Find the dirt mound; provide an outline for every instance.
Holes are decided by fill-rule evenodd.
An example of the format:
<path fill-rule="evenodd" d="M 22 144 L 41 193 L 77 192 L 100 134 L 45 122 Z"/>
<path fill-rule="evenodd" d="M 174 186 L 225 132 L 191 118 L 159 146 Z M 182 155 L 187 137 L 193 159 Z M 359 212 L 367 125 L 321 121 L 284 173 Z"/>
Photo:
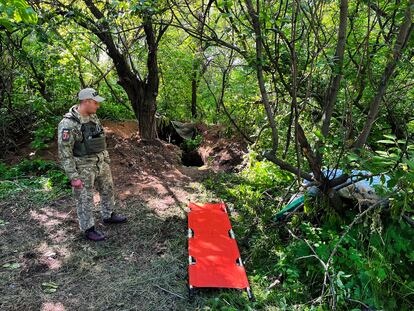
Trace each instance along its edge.
<path fill-rule="evenodd" d="M 199 181 L 208 176 L 209 171 L 231 171 L 242 162 L 243 156 L 247 151 L 247 144 L 241 139 L 233 137 L 229 138 L 224 135 L 226 127 L 220 126 L 198 126 L 199 131 L 203 137 L 202 143 L 196 151 L 203 162 L 196 165 L 196 157 L 190 153 L 183 153 L 179 146 L 159 140 L 151 142 L 142 141 L 137 133 L 136 124 L 123 124 L 106 122 L 105 127 L 108 136 L 107 143 L 112 162 L 111 167 L 117 189 L 122 189 L 119 194 L 122 200 L 134 196 L 138 196 L 157 211 L 163 211 L 175 205 L 185 205 L 193 192 L 191 188 L 191 183 Z M 186 162 L 191 164 L 185 167 Z M 204 164 L 202 167 L 196 167 Z"/>
<path fill-rule="evenodd" d="M 121 200 L 136 196 L 153 207 L 155 211 L 163 211 L 174 205 L 182 205 L 187 203 L 192 191 L 190 184 L 203 178 L 207 170 L 194 167 L 184 167 L 181 162 L 182 152 L 178 146 L 158 140 L 151 143 L 140 140 L 138 134 L 133 134 L 128 138 L 124 138 L 119 136 L 114 133 L 108 133 L 107 144 L 111 159 L 111 168 L 113 175 L 116 188 L 120 190 L 119 195 Z"/>
<path fill-rule="evenodd" d="M 179 147 L 158 140 L 150 142 L 146 142 L 139 139 L 138 135 L 133 135 L 129 138 L 123 138 L 119 136 L 109 134 L 107 137 L 107 147 L 114 164 L 129 167 L 134 167 L 141 173 L 148 170 L 149 166 L 154 166 L 150 168 L 153 172 L 159 172 L 180 165 L 181 161 L 181 151 Z"/>
<path fill-rule="evenodd" d="M 106 134 L 118 136 L 124 138 L 129 138 L 133 135 L 138 133 L 138 125 L 136 120 L 129 120 L 120 122 L 118 121 L 114 121 L 104 120 L 103 119 L 102 124 L 104 126 Z"/>
<path fill-rule="evenodd" d="M 242 163 L 243 157 L 248 151 L 246 142 L 242 139 L 237 137 L 226 137 L 225 132 L 225 127 L 220 125 L 208 127 L 204 125 L 199 125 L 198 129 L 201 133 L 203 137 L 202 142 L 198 149 L 198 151 L 204 163 L 215 172 L 222 171 L 228 172 L 234 170 L 236 166 Z"/>
<path fill-rule="evenodd" d="M 203 137 L 202 143 L 196 151 L 183 154 L 178 146 L 161 141 L 157 141 L 147 144 L 140 142 L 137 123 L 135 120 L 131 120 L 119 122 L 104 120 L 102 122 L 108 137 L 108 147 L 111 157 L 115 157 L 113 164 L 123 166 L 134 167 L 139 170 L 143 167 L 157 171 L 174 168 L 179 169 L 183 164 L 186 166 L 203 166 L 216 172 L 221 171 L 231 171 L 242 162 L 243 156 L 247 151 L 247 144 L 240 138 L 234 137 L 230 138 L 226 137 L 225 133 L 226 127 L 219 125 L 208 126 L 203 124 L 198 124 L 197 128 L 199 132 Z M 5 155 L 3 159 L 7 164 L 16 164 L 25 159 L 40 159 L 58 161 L 57 142 L 57 134 L 54 141 L 50 142 L 48 147 L 40 150 L 33 149 L 29 143 L 19 149 L 16 152 Z M 189 170 L 184 167 L 183 170 Z"/>

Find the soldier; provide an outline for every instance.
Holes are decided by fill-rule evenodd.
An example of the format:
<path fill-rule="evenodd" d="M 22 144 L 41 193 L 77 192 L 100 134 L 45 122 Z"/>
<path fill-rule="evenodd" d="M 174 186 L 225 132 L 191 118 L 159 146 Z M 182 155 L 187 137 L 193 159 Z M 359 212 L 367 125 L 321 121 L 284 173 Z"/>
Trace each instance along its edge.
<path fill-rule="evenodd" d="M 104 223 L 108 224 L 113 223 L 121 223 L 126 222 L 127 218 L 121 215 L 118 215 L 113 212 L 114 206 L 114 190 L 111 172 L 109 164 L 110 160 L 108 152 L 106 149 L 106 143 L 104 131 L 95 113 L 104 99 L 92 88 L 81 89 L 78 95 L 80 103 L 72 107 L 69 112 L 65 114 L 58 127 L 58 141 L 59 157 L 62 166 L 71 182 L 77 206 L 77 212 L 80 228 L 85 234 L 85 238 L 95 241 L 100 241 L 105 239 L 104 235 L 95 229 L 93 213 L 94 200 L 93 200 L 95 186 L 100 195 L 100 199 L 101 215 Z"/>

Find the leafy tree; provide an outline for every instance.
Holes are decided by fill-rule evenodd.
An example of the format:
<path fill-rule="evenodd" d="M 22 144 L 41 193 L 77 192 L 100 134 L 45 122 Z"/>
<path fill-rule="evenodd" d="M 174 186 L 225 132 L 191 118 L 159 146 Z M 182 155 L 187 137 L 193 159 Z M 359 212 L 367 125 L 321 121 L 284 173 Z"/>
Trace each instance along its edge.
<path fill-rule="evenodd" d="M 293 1 L 247 1 L 209 1 L 203 11 L 203 3 L 193 3 L 173 1 L 177 26 L 196 38 L 224 49 L 232 50 L 251 68 L 255 70 L 261 98 L 270 132 L 270 150 L 264 154 L 267 159 L 302 178 L 317 181 L 324 192 L 329 192 L 334 187 L 347 179 L 347 175 L 331 179 L 321 171 L 323 167 L 337 167 L 344 154 L 363 147 L 367 141 L 391 78 L 403 59 L 412 57 L 406 53 L 413 32 L 413 1 L 406 1 L 395 4 L 385 3 L 380 7 L 360 2 L 351 5 L 348 1 L 319 1 L 310 3 Z M 362 111 L 356 112 L 348 100 L 351 84 L 358 85 L 359 79 L 370 79 L 369 91 L 365 83 L 360 86 L 357 97 L 353 100 Z M 295 165 L 283 159 L 289 152 L 292 140 Z M 280 124 L 281 116 L 289 113 L 288 124 Z M 303 124 L 311 124 L 312 131 L 305 133 Z M 357 21 L 362 16 L 369 21 L 365 26 Z M 376 77 L 370 76 L 375 61 Z M 357 119 L 361 125 L 355 128 L 353 119 Z M 204 23 L 203 31 L 199 31 L 199 23 Z M 342 143 L 332 141 L 342 136 Z M 204 12 L 202 16 L 195 14 L 198 10 Z M 378 44 L 384 38 L 387 45 Z M 302 158 L 306 159 L 307 165 L 302 164 Z M 331 15 L 338 8 L 339 14 Z M 348 81 L 342 82 L 344 74 Z M 365 103 L 359 102 L 363 98 L 367 99 Z M 282 142 L 281 135 L 286 138 Z M 333 143 L 333 149 L 328 148 Z M 328 155 L 335 154 L 335 158 Z"/>
<path fill-rule="evenodd" d="M 156 21 L 158 16 L 162 22 L 165 18 L 161 13 L 165 11 L 162 1 L 108 2 L 101 4 L 97 4 L 93 1 L 86 0 L 81 3 L 58 2 L 39 4 L 40 13 L 51 8 L 54 16 L 61 16 L 62 22 L 67 18 L 88 31 L 98 39 L 97 47 L 104 50 L 112 60 L 118 76 L 118 83 L 126 92 L 132 108 L 138 120 L 141 137 L 150 140 L 156 137 L 155 115 L 156 109 L 156 99 L 159 91 L 158 46 L 160 41 L 168 26 L 168 22 L 158 27 Z M 135 55 L 138 47 L 146 49 L 146 55 Z M 142 65 L 142 60 L 146 56 L 146 66 Z"/>
<path fill-rule="evenodd" d="M 0 29 L 5 28 L 10 31 L 14 29 L 17 23 L 34 24 L 37 22 L 37 16 L 31 6 L 24 0 L 2 0 L 0 3 Z"/>

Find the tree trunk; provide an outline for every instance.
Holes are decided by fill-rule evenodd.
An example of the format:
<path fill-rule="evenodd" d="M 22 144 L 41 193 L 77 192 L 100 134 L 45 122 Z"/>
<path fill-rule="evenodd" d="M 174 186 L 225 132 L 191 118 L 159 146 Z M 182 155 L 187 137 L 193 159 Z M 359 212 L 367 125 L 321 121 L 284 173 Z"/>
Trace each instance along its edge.
<path fill-rule="evenodd" d="M 369 111 L 365 125 L 354 145 L 354 148 L 361 148 L 365 145 L 373 125 L 377 117 L 379 111 L 382 98 L 385 93 L 388 83 L 394 72 L 398 62 L 407 43 L 413 30 L 413 26 L 412 22 L 413 14 L 414 0 L 410 0 L 406 10 L 404 20 L 400 27 L 399 31 L 393 50 L 393 56 L 388 62 L 385 68 L 376 94 L 372 100 L 370 106 Z"/>
<path fill-rule="evenodd" d="M 147 57 L 147 67 L 148 73 L 146 78 L 142 80 L 135 74 L 127 60 L 126 55 L 121 52 L 116 45 L 108 24 L 104 15 L 96 6 L 92 0 L 84 0 L 86 5 L 94 16 L 94 17 L 103 22 L 91 24 L 89 20 L 88 22 L 77 18 L 76 22 L 83 27 L 91 31 L 106 45 L 108 54 L 113 61 L 119 78 L 118 83 L 126 92 L 138 122 L 140 137 L 145 140 L 153 140 L 157 138 L 155 119 L 156 107 L 156 99 L 158 94 L 159 80 L 157 57 L 158 44 L 160 36 L 156 38 L 151 18 L 150 16 L 143 16 L 143 26 L 146 38 L 148 52 Z"/>
<path fill-rule="evenodd" d="M 197 116 L 197 88 L 198 90 L 197 71 L 198 67 L 196 61 L 193 62 L 192 74 L 191 89 L 192 93 L 191 100 L 191 114 L 193 118 L 196 118 Z"/>
<path fill-rule="evenodd" d="M 4 85 L 5 85 L 5 81 L 3 81 L 3 76 L 1 73 L 0 78 L 0 110 L 3 106 L 3 104 L 5 96 L 4 96 L 6 92 Z"/>
<path fill-rule="evenodd" d="M 143 140 L 153 140 L 157 138 L 156 125 L 155 121 L 156 105 L 156 97 L 150 94 L 146 94 L 143 102 L 139 105 L 138 122 L 140 135 Z"/>
<path fill-rule="evenodd" d="M 141 137 L 146 140 L 152 140 L 157 138 L 155 118 L 156 108 L 156 98 L 158 94 L 159 82 L 159 78 L 157 56 L 158 44 L 155 35 L 151 19 L 150 17 L 146 17 L 144 21 L 144 28 L 148 50 L 147 64 L 148 74 L 144 82 L 144 92 L 143 100 L 139 108 L 139 128 Z"/>
<path fill-rule="evenodd" d="M 272 152 L 276 155 L 278 147 L 278 134 L 273 112 L 270 104 L 265 84 L 263 69 L 263 62 L 262 53 L 263 49 L 262 40 L 261 26 L 258 13 L 260 10 L 259 5 L 258 1 L 256 11 L 251 0 L 245 0 L 247 8 L 255 34 L 256 56 L 256 71 L 258 82 L 259 87 L 262 99 L 265 109 L 272 135 Z"/>
<path fill-rule="evenodd" d="M 334 60 L 335 62 L 332 69 L 333 73 L 330 86 L 326 94 L 325 101 L 324 110 L 322 120 L 323 120 L 322 131 L 322 135 L 326 137 L 329 132 L 330 123 L 340 86 L 340 82 L 342 78 L 342 70 L 343 66 L 344 54 L 346 42 L 347 25 L 348 13 L 348 0 L 341 0 L 340 7 L 340 16 L 338 32 L 338 39 L 335 56 Z"/>

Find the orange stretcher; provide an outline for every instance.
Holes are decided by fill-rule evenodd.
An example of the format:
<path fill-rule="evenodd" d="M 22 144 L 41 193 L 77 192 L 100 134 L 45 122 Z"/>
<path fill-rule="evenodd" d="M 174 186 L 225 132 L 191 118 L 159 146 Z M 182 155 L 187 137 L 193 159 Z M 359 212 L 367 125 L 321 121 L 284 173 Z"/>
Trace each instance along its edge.
<path fill-rule="evenodd" d="M 194 295 L 194 288 L 227 288 L 246 289 L 249 299 L 254 300 L 240 255 L 236 240 L 231 225 L 228 215 L 225 203 L 213 203 L 199 204 L 190 202 L 188 206 L 190 210 L 188 214 L 188 236 L 189 268 L 188 266 L 190 298 Z"/>

